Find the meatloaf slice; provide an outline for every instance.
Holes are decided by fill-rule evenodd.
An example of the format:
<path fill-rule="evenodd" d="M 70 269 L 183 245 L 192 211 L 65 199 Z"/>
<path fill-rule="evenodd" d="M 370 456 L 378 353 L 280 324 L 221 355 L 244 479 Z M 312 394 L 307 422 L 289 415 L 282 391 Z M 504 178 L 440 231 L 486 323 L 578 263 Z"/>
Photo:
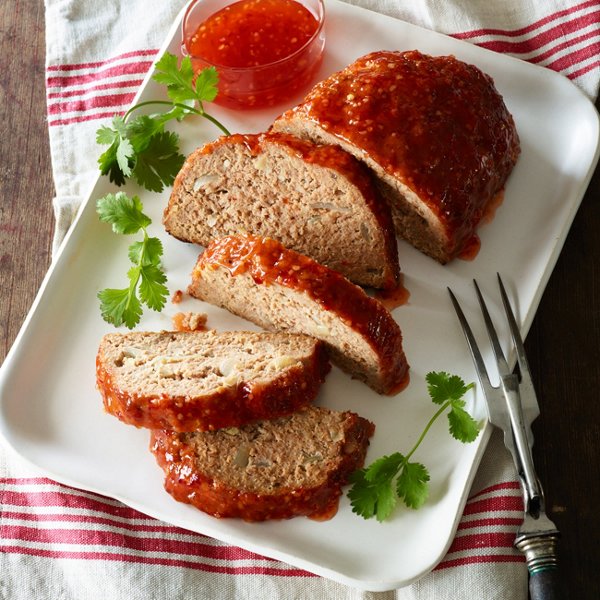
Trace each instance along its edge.
<path fill-rule="evenodd" d="M 347 483 L 349 473 L 363 466 L 370 436 L 374 433 L 374 424 L 351 412 L 339 412 L 312 406 L 285 418 L 259 422 L 241 427 L 208 432 L 179 433 L 170 431 L 152 431 L 151 449 L 165 473 L 165 488 L 176 500 L 188 503 L 215 517 L 236 517 L 251 521 L 289 518 L 302 515 L 319 520 L 331 518 L 336 513 L 342 486 Z"/>
<path fill-rule="evenodd" d="M 96 360 L 97 385 L 102 395 L 106 410 L 126 423 L 140 427 L 172 429 L 178 431 L 207 430 L 240 425 L 257 419 L 272 418 L 287 415 L 308 404 L 314 399 L 330 368 L 326 350 L 322 343 L 308 336 L 282 333 L 254 332 L 136 332 L 107 334 L 101 341 Z"/>
<path fill-rule="evenodd" d="M 399 273 L 396 237 L 389 208 L 376 187 L 368 169 L 353 157 L 336 146 L 321 146 L 283 134 L 228 135 L 197 150 L 189 156 L 177 177 L 163 219 L 166 230 L 178 239 L 206 246 L 215 238 L 242 232 L 271 237 L 280 241 L 285 245 L 339 271 L 355 283 L 380 288 L 392 288 L 398 285 Z"/>
<path fill-rule="evenodd" d="M 490 77 L 476 67 L 449 56 L 430 56 L 417 52 L 378 51 L 365 56 L 315 86 L 299 106 L 288 111 L 275 121 L 273 130 L 286 132 L 320 143 L 337 144 L 367 164 L 377 175 L 380 188 L 390 203 L 397 234 L 425 253 L 444 264 L 467 249 L 478 248 L 476 228 L 486 211 L 490 212 L 516 162 L 521 147 L 513 119 Z"/>
<path fill-rule="evenodd" d="M 189 293 L 195 297 L 223 307 L 267 329 L 303 333 L 319 338 L 327 344 L 333 362 L 380 393 L 395 393 L 407 379 L 408 367 L 402 346 L 402 335 L 398 325 L 383 305 L 338 273 L 297 252 L 287 249 L 275 240 L 249 235 L 226 236 L 211 243 L 200 257 L 193 271 Z"/>

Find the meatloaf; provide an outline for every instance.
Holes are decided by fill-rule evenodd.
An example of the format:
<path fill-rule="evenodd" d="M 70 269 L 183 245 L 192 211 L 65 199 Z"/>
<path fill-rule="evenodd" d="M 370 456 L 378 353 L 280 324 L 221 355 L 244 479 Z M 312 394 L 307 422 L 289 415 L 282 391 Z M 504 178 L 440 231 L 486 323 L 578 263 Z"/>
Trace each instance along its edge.
<path fill-rule="evenodd" d="M 308 336 L 282 333 L 256 332 L 193 332 L 135 332 L 107 334 L 101 341 L 96 360 L 97 386 L 102 395 L 106 411 L 126 423 L 140 427 L 172 429 L 178 431 L 207 430 L 240 425 L 254 420 L 288 415 L 313 401 L 330 367 L 324 344 Z"/>
<path fill-rule="evenodd" d="M 425 253 L 444 263 L 478 244 L 476 229 L 483 216 L 501 192 L 520 152 L 519 140 L 514 121 L 492 79 L 476 67 L 449 56 L 430 56 L 417 52 L 378 51 L 365 56 L 315 86 L 300 105 L 286 112 L 275 121 L 272 130 L 285 132 L 320 143 L 337 144 L 367 164 L 377 175 L 380 188 L 390 203 L 397 234 Z"/>
<path fill-rule="evenodd" d="M 391 394 L 397 391 L 407 380 L 408 367 L 402 346 L 402 335 L 398 325 L 384 306 L 338 273 L 297 252 L 286 248 L 277 241 L 247 234 L 221 238 L 212 242 L 200 256 L 193 272 L 189 292 L 192 296 L 220 306 L 269 330 L 297 332 L 314 336 L 327 344 L 333 362 L 347 372 L 362 380 L 379 393 Z"/>
<path fill-rule="evenodd" d="M 224 136 L 198 149 L 189 156 L 177 177 L 163 219 L 166 230 L 178 239 L 206 246 L 215 238 L 243 232 L 272 237 L 287 246 L 339 271 L 356 283 L 377 288 L 393 288 L 398 284 L 399 272 L 396 238 L 389 208 L 374 183 L 370 171 L 356 159 L 336 146 L 314 144 L 288 135 L 272 134 Z"/>
<path fill-rule="evenodd" d="M 312 406 L 285 418 L 259 422 L 239 428 L 222 429 L 218 431 L 181 433 L 157 430 L 152 432 L 151 449 L 165 473 L 165 488 L 176 500 L 188 503 L 215 517 L 236 517 L 251 521 L 288 518 L 303 515 L 319 520 L 331 518 L 336 513 L 342 486 L 346 483 L 350 473 L 363 466 L 369 441 L 374 431 L 374 424 L 350 412 L 339 412 Z"/>

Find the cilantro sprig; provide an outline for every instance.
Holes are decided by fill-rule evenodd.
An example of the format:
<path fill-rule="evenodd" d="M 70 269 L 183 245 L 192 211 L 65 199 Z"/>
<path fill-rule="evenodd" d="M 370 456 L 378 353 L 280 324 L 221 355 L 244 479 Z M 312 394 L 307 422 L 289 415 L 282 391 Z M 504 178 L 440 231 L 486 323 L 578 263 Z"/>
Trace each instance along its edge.
<path fill-rule="evenodd" d="M 374 517 L 381 522 L 390 516 L 399 499 L 409 508 L 418 509 L 424 504 L 428 497 L 430 476 L 427 468 L 422 463 L 410 461 L 435 421 L 447 411 L 450 434 L 456 439 L 464 443 L 472 442 L 477 438 L 480 426 L 464 408 L 465 404 L 463 397 L 474 386 L 473 382 L 467 385 L 460 377 L 443 372 L 429 372 L 426 377 L 430 399 L 440 407 L 428 422 L 412 449 L 405 456 L 399 452 L 379 458 L 368 467 L 354 472 L 349 479 L 353 485 L 348 494 L 353 512 L 367 519 Z"/>
<path fill-rule="evenodd" d="M 96 142 L 101 145 L 108 145 L 108 149 L 102 153 L 98 160 L 101 173 L 109 176 L 110 181 L 120 186 L 125 183 L 126 178 L 132 177 L 140 185 L 151 191 L 159 192 L 172 184 L 185 159 L 179 150 L 179 137 L 175 132 L 165 131 L 165 123 L 174 119 L 179 121 L 191 114 L 202 116 L 212 122 L 225 134 L 230 134 L 225 126 L 205 111 L 203 103 L 213 101 L 217 94 L 218 75 L 215 67 L 208 67 L 195 75 L 190 57 L 184 57 L 179 65 L 177 56 L 166 52 L 156 64 L 153 78 L 156 82 L 166 85 L 168 100 L 152 100 L 139 103 L 130 108 L 123 116 L 116 115 L 112 121 L 112 127 L 102 126 L 96 131 Z M 130 118 L 133 112 L 148 105 L 165 106 L 164 112 Z"/>
<path fill-rule="evenodd" d="M 151 309 L 159 311 L 164 307 L 169 290 L 165 285 L 167 279 L 161 265 L 161 257 L 163 253 L 163 246 L 158 238 L 148 236 L 147 228 L 151 223 L 151 219 L 143 213 L 143 206 L 137 195 L 130 198 L 123 192 L 119 192 L 115 195 L 109 194 L 97 200 L 96 207 L 97 213 L 101 221 L 111 224 L 114 233 L 126 235 L 135 234 L 141 230 L 143 234 L 143 241 L 136 241 L 129 246 L 128 254 L 132 265 L 127 274 L 129 285 L 122 289 L 107 288 L 98 293 L 102 317 L 108 322 L 116 326 L 124 325 L 130 329 L 138 324 L 143 311 L 142 304 L 146 304 Z"/>

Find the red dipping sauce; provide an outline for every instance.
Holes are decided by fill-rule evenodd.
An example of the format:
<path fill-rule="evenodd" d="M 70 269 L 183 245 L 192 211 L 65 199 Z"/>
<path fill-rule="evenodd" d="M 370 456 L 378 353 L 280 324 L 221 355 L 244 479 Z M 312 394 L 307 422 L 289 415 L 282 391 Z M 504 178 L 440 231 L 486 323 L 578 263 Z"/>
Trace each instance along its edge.
<path fill-rule="evenodd" d="M 314 77 L 321 63 L 324 45 L 323 19 L 324 15 L 322 0 L 199 0 L 190 5 L 184 18 L 182 52 L 190 56 L 196 71 L 213 65 L 219 73 L 219 94 L 214 102 L 232 108 L 255 108 L 271 106 L 291 98 L 305 88 Z"/>

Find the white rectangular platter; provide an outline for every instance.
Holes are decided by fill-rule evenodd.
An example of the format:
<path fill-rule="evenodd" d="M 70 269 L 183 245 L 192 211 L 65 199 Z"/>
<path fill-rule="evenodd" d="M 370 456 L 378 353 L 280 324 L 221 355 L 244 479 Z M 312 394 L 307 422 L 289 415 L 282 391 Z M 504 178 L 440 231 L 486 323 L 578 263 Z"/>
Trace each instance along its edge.
<path fill-rule="evenodd" d="M 490 434 L 488 426 L 472 445 L 461 445 L 448 435 L 443 421 L 436 425 L 415 458 L 427 465 L 432 473 L 429 502 L 418 512 L 399 508 L 388 522 L 365 521 L 352 513 L 347 497 L 342 498 L 338 514 L 328 522 L 316 522 L 303 518 L 259 524 L 215 519 L 172 499 L 162 488 L 162 473 L 148 450 L 148 432 L 130 427 L 105 414 L 95 384 L 95 355 L 100 336 L 113 329 L 101 319 L 96 294 L 103 287 L 124 287 L 129 239 L 115 235 L 95 215 L 95 199 L 115 190 L 105 177 L 98 180 L 49 272 L 0 374 L 0 433 L 16 452 L 58 481 L 111 496 L 150 515 L 362 589 L 380 591 L 405 586 L 429 571 L 441 560 L 451 542 L 472 480 Z M 450 285 L 461 299 L 471 321 L 480 324 L 470 282 L 476 277 L 491 300 L 493 316 L 500 314 L 495 282 L 495 272 L 501 272 L 526 333 L 598 158 L 598 116 L 591 103 L 566 79 L 554 73 L 369 11 L 331 0 L 327 2 L 326 57 L 319 76 L 324 77 L 371 50 L 416 48 L 430 54 L 453 54 L 492 75 L 517 123 L 523 151 L 494 220 L 480 228 L 481 250 L 474 262 L 456 261 L 444 268 L 401 242 L 398 249 L 410 302 L 392 312 L 402 328 L 411 372 L 410 386 L 396 397 L 382 397 L 334 369 L 317 401 L 331 408 L 353 410 L 372 420 L 377 428 L 367 459 L 409 449 L 433 412 L 424 379 L 429 370 L 447 370 L 473 382 L 476 377 L 446 291 Z M 163 239 L 170 292 L 185 290 L 199 249 L 168 237 L 159 223 L 169 193 L 151 194 L 128 184 L 124 191 L 139 195 L 153 221 L 150 233 Z M 224 311 L 188 298 L 180 305 L 168 303 L 162 314 L 145 312 L 139 330 L 170 329 L 172 315 L 182 309 L 208 313 L 210 326 L 217 329 L 255 328 Z M 264 131 L 284 106 L 272 111 L 234 112 L 210 106 L 210 111 L 235 132 Z M 186 153 L 219 133 L 210 123 L 195 118 L 177 126 Z M 486 416 L 484 401 L 477 390 L 468 399 L 468 408 L 482 421 Z M 163 92 L 147 78 L 137 100 L 161 97 Z M 179 52 L 179 19 L 170 33 L 163 50 Z"/>

